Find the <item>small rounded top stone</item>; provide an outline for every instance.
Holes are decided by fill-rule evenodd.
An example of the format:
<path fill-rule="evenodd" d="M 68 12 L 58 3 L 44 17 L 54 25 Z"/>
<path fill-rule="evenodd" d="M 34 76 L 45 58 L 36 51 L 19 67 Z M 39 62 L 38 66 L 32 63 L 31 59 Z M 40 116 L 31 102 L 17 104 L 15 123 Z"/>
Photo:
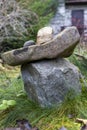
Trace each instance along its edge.
<path fill-rule="evenodd" d="M 65 128 L 64 126 L 59 129 L 60 130 L 67 130 L 67 128 Z"/>
<path fill-rule="evenodd" d="M 28 46 L 35 45 L 35 42 L 32 40 L 28 40 L 30 41 L 26 41 L 23 46 L 24 47 Z"/>

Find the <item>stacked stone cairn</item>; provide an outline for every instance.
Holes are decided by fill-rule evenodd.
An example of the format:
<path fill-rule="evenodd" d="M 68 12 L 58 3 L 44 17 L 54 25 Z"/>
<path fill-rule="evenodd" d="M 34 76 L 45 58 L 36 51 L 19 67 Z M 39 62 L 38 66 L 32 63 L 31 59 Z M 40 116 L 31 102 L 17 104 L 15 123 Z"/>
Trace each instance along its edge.
<path fill-rule="evenodd" d="M 76 46 L 79 42 L 80 38 L 77 28 L 73 26 L 74 27 L 68 27 L 63 31 L 54 37 L 53 36 L 53 32 L 51 27 L 45 27 L 39 30 L 37 34 L 37 39 L 36 43 L 32 40 L 26 42 L 22 48 L 16 49 L 2 54 L 2 58 L 4 62 L 12 66 L 21 65 L 21 70 L 22 76 L 24 83 L 24 87 L 30 99 L 37 102 L 42 106 L 47 106 L 47 107 L 51 106 L 56 105 L 64 101 L 64 99 L 69 92 L 73 90 L 73 94 L 70 95 L 73 96 L 77 95 L 81 93 L 81 86 L 80 81 L 81 75 L 77 67 L 64 58 L 71 56 Z"/>

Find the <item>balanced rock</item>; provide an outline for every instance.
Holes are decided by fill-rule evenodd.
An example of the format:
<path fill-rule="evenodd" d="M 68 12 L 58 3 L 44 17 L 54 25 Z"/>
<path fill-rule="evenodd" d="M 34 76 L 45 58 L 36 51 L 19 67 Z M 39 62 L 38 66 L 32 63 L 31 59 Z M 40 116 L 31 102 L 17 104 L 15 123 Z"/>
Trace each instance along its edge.
<path fill-rule="evenodd" d="M 72 54 L 74 49 L 79 42 L 80 38 L 80 36 L 76 27 L 69 27 L 67 28 L 56 36 L 55 38 L 50 41 L 40 45 L 26 46 L 27 47 L 17 49 L 3 53 L 1 56 L 4 62 L 5 62 L 10 65 L 18 65 L 38 60 L 47 59 L 51 59 L 59 57 L 68 57 Z"/>
<path fill-rule="evenodd" d="M 50 106 L 61 103 L 64 99 L 66 95 L 70 90 L 74 92 L 71 96 L 73 96 L 73 97 L 79 94 L 81 91 L 80 77 L 81 77 L 77 67 L 72 64 L 68 61 L 62 58 L 59 59 L 45 60 L 32 63 L 30 63 L 22 65 L 21 70 L 24 83 L 24 87 L 30 99 L 37 102 L 42 106 Z"/>
<path fill-rule="evenodd" d="M 51 40 L 52 40 L 53 36 L 53 31 L 51 27 L 45 27 L 43 28 L 42 28 L 38 31 L 37 36 L 37 44 L 42 44 Z"/>

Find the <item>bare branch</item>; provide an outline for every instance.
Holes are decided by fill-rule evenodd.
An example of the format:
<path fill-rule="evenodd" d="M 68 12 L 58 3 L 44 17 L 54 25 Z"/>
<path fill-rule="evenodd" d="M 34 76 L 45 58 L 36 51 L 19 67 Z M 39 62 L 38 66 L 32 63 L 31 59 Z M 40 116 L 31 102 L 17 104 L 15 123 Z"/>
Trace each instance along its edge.
<path fill-rule="evenodd" d="M 21 9 L 17 2 L 14 0 L 0 0 L 0 46 L 1 44 L 4 40 L 5 39 L 7 39 L 19 37 L 23 37 L 25 35 L 23 34 L 29 35 L 28 32 L 28 30 L 27 29 L 32 27 L 32 23 L 36 18 L 37 20 L 37 18 L 36 14 L 31 12 L 32 11 Z M 35 18 L 34 19 L 34 20 L 31 19 Z"/>

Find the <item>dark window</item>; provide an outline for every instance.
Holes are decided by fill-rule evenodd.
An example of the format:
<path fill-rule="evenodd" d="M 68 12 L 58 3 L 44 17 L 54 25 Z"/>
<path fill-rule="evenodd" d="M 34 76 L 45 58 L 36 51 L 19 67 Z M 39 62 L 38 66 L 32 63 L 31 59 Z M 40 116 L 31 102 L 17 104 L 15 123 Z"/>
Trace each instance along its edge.
<path fill-rule="evenodd" d="M 84 10 L 72 10 L 72 25 L 77 27 L 79 31 L 80 35 L 81 33 L 81 36 L 84 30 Z"/>

